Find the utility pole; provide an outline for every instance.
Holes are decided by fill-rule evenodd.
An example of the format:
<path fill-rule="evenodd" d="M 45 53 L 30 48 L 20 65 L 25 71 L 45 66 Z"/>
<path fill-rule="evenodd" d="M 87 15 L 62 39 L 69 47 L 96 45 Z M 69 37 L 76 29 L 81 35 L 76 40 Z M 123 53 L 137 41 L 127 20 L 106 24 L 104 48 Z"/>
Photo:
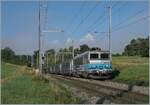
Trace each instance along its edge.
<path fill-rule="evenodd" d="M 54 65 L 55 63 L 54 68 L 54 72 L 56 68 L 56 52 L 55 50 L 54 57 Z"/>
<path fill-rule="evenodd" d="M 39 1 L 39 22 L 38 26 L 39 24 L 38 28 L 38 32 L 39 30 L 38 35 L 39 33 L 38 38 L 38 45 L 39 53 L 39 57 L 38 55 L 39 60 L 38 64 L 40 64 L 38 66 L 40 74 L 42 74 L 42 61 L 41 48 L 41 38 L 43 35 L 43 33 L 52 32 L 65 32 L 62 30 L 42 30 L 42 25 L 41 27 L 42 21 L 41 20 L 42 16 L 40 15 L 44 14 L 42 12 L 44 11 L 40 10 L 45 7 L 42 7 L 42 3 L 41 2 L 43 1 Z M 46 6 L 46 8 L 47 8 L 47 7 Z"/>
<path fill-rule="evenodd" d="M 28 63 L 29 58 L 28 60 L 28 55 L 26 55 L 26 60 Z"/>
<path fill-rule="evenodd" d="M 72 38 L 72 72 L 74 68 L 74 42 Z"/>
<path fill-rule="evenodd" d="M 34 53 L 31 57 L 32 67 L 34 67 Z"/>
<path fill-rule="evenodd" d="M 111 23 L 112 25 L 111 20 L 111 14 L 112 16 L 111 10 L 111 6 L 108 7 L 109 11 L 109 49 L 110 55 L 110 59 L 112 62 L 112 58 L 111 47 Z"/>
<path fill-rule="evenodd" d="M 39 45 L 38 44 L 39 50 L 39 71 L 41 75 L 42 73 L 42 64 L 41 51 L 41 2 L 39 2 L 39 30 L 38 28 L 39 32 L 38 39 L 38 43 Z"/>
<path fill-rule="evenodd" d="M 48 70 L 48 65 L 49 59 L 48 61 L 49 56 L 48 55 L 48 51 L 46 54 L 46 65 Z"/>
<path fill-rule="evenodd" d="M 36 68 L 39 68 L 39 53 L 37 51 L 36 58 Z"/>
<path fill-rule="evenodd" d="M 62 53 L 62 62 L 64 62 L 64 50 Z"/>

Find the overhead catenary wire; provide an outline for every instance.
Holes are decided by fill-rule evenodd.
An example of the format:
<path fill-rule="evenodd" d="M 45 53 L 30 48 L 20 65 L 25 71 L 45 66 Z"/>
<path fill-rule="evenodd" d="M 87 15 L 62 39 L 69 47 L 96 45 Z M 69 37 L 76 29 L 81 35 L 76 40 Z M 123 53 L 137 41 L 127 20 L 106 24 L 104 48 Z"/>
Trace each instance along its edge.
<path fill-rule="evenodd" d="M 96 21 L 94 21 L 94 23 L 90 25 L 90 26 L 87 28 L 88 29 L 88 32 L 91 32 L 94 28 L 96 28 L 99 24 L 102 24 L 107 18 L 106 18 L 106 15 L 102 15 L 103 17 L 99 16 Z M 112 11 L 113 12 L 113 16 L 115 13 L 117 13 L 118 10 L 120 10 L 123 6 L 127 5 L 127 2 L 126 2 L 117 9 L 117 11 L 114 11 L 114 12 Z M 117 4 L 117 2 L 115 4 L 112 5 L 112 9 L 115 8 Z M 102 19 L 102 21 L 100 23 L 98 22 L 99 20 Z M 105 14 L 106 13 L 106 9 L 103 14 Z M 86 33 L 87 31 L 83 32 Z M 93 25 L 96 25 L 93 27 Z M 89 28 L 91 31 L 89 31 Z M 91 28 L 91 29 L 90 29 Z"/>
<path fill-rule="evenodd" d="M 65 28 L 66 29 L 67 29 L 73 25 L 72 23 L 73 23 L 78 16 L 79 12 L 82 11 L 83 7 L 84 8 L 86 2 L 84 0 L 80 7 L 77 11 L 72 17 L 69 23 Z"/>
<path fill-rule="evenodd" d="M 64 29 L 64 30 L 68 30 L 71 26 L 72 28 L 73 23 L 76 19 L 78 17 L 78 13 L 82 11 L 85 6 L 86 2 L 87 1 L 83 1 L 83 2 L 80 7 L 77 11 L 73 16 L 69 23 Z M 66 34 L 70 34 L 70 32 L 69 31 L 65 31 Z M 65 34 L 64 33 L 64 35 L 65 35 Z"/>
<path fill-rule="evenodd" d="M 114 4 L 113 4 L 112 8 L 113 8 L 118 4 L 116 3 Z M 100 17 L 96 20 L 100 20 L 98 19 L 102 17 L 100 15 Z M 97 23 L 97 21 L 96 21 L 92 24 Z M 106 15 L 102 15 L 104 18 L 105 16 Z M 95 5 L 95 8 L 93 10 L 95 9 L 97 5 Z M 85 21 L 87 18 L 84 20 Z M 89 28 L 91 27 L 90 25 Z M 104 13 L 105 14 L 105 10 Z M 79 23 L 79 25 L 80 25 L 80 24 Z"/>
<path fill-rule="evenodd" d="M 94 24 L 92 24 L 87 28 L 89 32 L 89 29 L 95 25 L 96 24 L 97 24 L 99 20 L 104 18 L 105 16 L 106 15 L 102 15 L 102 17 L 100 16 L 96 19 L 97 20 L 92 23 Z M 105 14 L 107 12 L 105 11 L 102 13 Z M 96 27 L 94 27 L 94 28 L 95 28 Z M 84 33 L 85 33 L 85 32 L 84 31 Z"/>
<path fill-rule="evenodd" d="M 122 24 L 127 21 L 131 20 L 132 19 L 141 13 L 144 12 L 145 8 L 146 10 L 147 8 L 148 7 L 144 8 L 141 10 L 140 10 L 131 16 L 128 17 L 119 23 L 113 26 L 112 29 L 114 29 Z"/>
<path fill-rule="evenodd" d="M 75 33 L 78 29 L 88 18 L 92 13 L 94 10 L 99 4 L 98 3 L 94 6 L 92 7 L 94 8 L 91 8 L 87 15 L 86 15 L 84 19 L 83 18 L 80 22 L 75 28 L 72 33 Z"/>
<path fill-rule="evenodd" d="M 84 23 L 84 21 L 88 20 L 87 19 L 98 5 L 97 3 L 90 11 L 86 17 L 84 18 L 86 19 L 81 20 L 81 21 L 76 28 L 72 33 L 76 33 L 74 32 L 78 30 L 77 29 L 81 26 L 80 25 Z M 91 28 L 89 27 L 93 26 L 93 24 L 98 23 L 97 22 L 101 17 L 100 15 L 96 21 L 94 21 L 94 23 L 88 27 Z M 112 9 L 113 8 L 117 5 L 117 1 L 114 5 L 113 3 Z M 105 17 L 105 15 L 101 15 L 104 17 Z M 105 14 L 105 10 L 104 13 L 102 14 Z"/>
<path fill-rule="evenodd" d="M 81 21 L 78 25 L 72 33 L 71 31 L 72 34 L 76 32 L 74 31 L 77 31 L 78 27 L 83 23 L 84 23 L 84 22 L 91 14 L 98 5 L 98 3 L 94 6 L 93 7 L 88 13 L 86 17 L 82 20 Z M 85 1 L 81 6 L 82 9 L 85 4 Z M 77 18 L 75 16 L 72 18 Z M 68 25 L 70 27 L 73 25 L 71 24 L 70 26 Z M 79 13 L 75 14 L 78 15 L 78 14 Z M 80 8 L 79 10 L 81 10 Z M 73 20 L 74 22 L 74 19 Z M 71 21 L 71 23 L 72 23 L 72 22 Z M 67 32 L 68 32 L 68 31 L 67 30 Z M 69 34 L 70 34 L 70 33 L 69 32 Z"/>
<path fill-rule="evenodd" d="M 132 19 L 137 16 L 137 15 L 141 13 L 146 9 L 148 9 L 146 8 L 148 7 L 144 8 L 141 10 L 137 12 L 131 16 L 127 17 L 124 21 L 122 21 L 116 25 L 111 28 L 114 29 L 114 28 L 119 26 L 125 22 L 130 20 L 131 19 Z M 120 27 L 116 29 L 114 30 L 120 29 Z M 121 8 L 117 9 L 120 10 L 120 9 Z M 141 20 L 140 18 L 139 20 Z M 114 32 L 113 30 L 112 32 Z M 124 27 L 124 26 L 123 25 L 123 27 Z"/>
<path fill-rule="evenodd" d="M 138 24 L 136 23 L 143 21 L 141 20 L 145 20 L 145 19 L 150 17 L 150 16 L 145 16 L 141 18 L 130 23 L 123 26 L 121 26 L 111 32 L 115 32 L 122 29 L 134 24 Z"/>
<path fill-rule="evenodd" d="M 91 32 L 91 31 L 89 31 L 90 28 L 93 28 L 91 30 L 97 27 L 97 25 L 101 24 L 106 19 L 106 15 L 105 14 L 106 13 L 106 10 L 103 11 L 103 13 L 102 13 L 103 15 L 100 15 L 91 25 L 89 25 L 86 31 L 84 31 L 83 33 L 86 33 L 86 32 Z M 117 5 L 117 2 L 115 4 L 112 5 L 112 8 L 114 8 Z M 100 23 L 98 21 L 101 19 L 103 19 L 103 21 Z M 99 24 L 98 24 L 99 23 Z M 97 25 L 96 24 L 97 24 Z M 94 27 L 93 27 L 94 26 Z"/>

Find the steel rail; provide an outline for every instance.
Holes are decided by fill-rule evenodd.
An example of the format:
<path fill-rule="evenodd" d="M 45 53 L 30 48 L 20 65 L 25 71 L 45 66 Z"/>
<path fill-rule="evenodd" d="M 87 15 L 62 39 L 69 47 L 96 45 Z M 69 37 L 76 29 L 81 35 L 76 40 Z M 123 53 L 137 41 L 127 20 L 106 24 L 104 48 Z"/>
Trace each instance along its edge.
<path fill-rule="evenodd" d="M 49 77 L 55 79 L 60 82 L 58 83 L 67 84 L 68 86 L 72 86 L 80 89 L 81 90 L 86 91 L 86 92 L 91 94 L 94 95 L 102 97 L 106 97 L 104 98 L 111 100 L 112 102 L 119 103 L 117 102 L 122 103 L 144 103 L 144 101 L 143 97 L 148 97 L 142 94 L 137 94 L 133 92 L 119 89 L 101 85 L 96 83 L 97 84 L 93 83 L 93 81 L 97 81 L 97 80 L 82 79 L 80 78 L 66 76 L 53 74 L 47 74 L 45 75 Z M 101 81 L 104 82 L 111 82 L 109 81 Z M 87 82 L 86 80 L 87 80 L 89 81 Z"/>
<path fill-rule="evenodd" d="M 148 96 L 149 94 L 149 88 L 148 87 L 140 86 L 130 85 L 122 83 L 114 82 L 113 82 L 109 80 L 102 81 L 98 80 L 88 79 L 80 78 L 67 76 L 61 75 L 55 75 L 55 76 L 64 78 L 72 80 L 77 80 L 82 82 L 86 82 L 94 85 L 101 86 L 108 88 L 114 89 L 115 90 L 119 90 L 123 92 L 126 92 L 124 91 L 134 93 L 136 94 Z"/>

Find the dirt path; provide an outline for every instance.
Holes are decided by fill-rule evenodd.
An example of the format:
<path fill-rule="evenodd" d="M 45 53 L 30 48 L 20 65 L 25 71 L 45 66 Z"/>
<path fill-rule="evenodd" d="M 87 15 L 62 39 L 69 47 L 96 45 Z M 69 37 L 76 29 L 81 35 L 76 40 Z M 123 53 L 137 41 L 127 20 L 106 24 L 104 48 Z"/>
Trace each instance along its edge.
<path fill-rule="evenodd" d="M 23 74 L 26 68 L 25 66 L 20 66 L 19 69 L 18 69 L 14 72 L 16 73 L 11 76 L 1 79 L 1 84 L 3 84 L 15 79 Z"/>

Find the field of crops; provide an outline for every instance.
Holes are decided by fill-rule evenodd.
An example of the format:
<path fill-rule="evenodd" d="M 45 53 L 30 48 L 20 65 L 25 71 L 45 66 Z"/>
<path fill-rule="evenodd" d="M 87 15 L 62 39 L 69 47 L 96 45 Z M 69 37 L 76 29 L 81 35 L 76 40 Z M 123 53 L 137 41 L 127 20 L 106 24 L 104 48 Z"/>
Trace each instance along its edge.
<path fill-rule="evenodd" d="M 79 101 L 79 99 L 72 97 L 71 93 L 65 88 L 57 85 L 53 83 L 45 82 L 43 80 L 39 80 L 34 77 L 33 76 L 23 72 L 21 69 L 23 69 L 23 67 L 13 65 L 4 63 L 2 63 L 2 78 L 1 83 L 2 81 L 1 90 L 1 103 L 4 104 L 29 104 L 27 103 L 34 104 L 38 104 L 63 103 L 78 103 Z"/>
<path fill-rule="evenodd" d="M 133 84 L 139 85 L 148 86 L 149 82 L 149 58 L 139 57 L 130 57 L 122 56 L 120 57 L 113 57 L 113 68 L 117 70 L 118 71 L 118 75 L 113 79 L 113 81 L 122 82 L 135 85 Z"/>

